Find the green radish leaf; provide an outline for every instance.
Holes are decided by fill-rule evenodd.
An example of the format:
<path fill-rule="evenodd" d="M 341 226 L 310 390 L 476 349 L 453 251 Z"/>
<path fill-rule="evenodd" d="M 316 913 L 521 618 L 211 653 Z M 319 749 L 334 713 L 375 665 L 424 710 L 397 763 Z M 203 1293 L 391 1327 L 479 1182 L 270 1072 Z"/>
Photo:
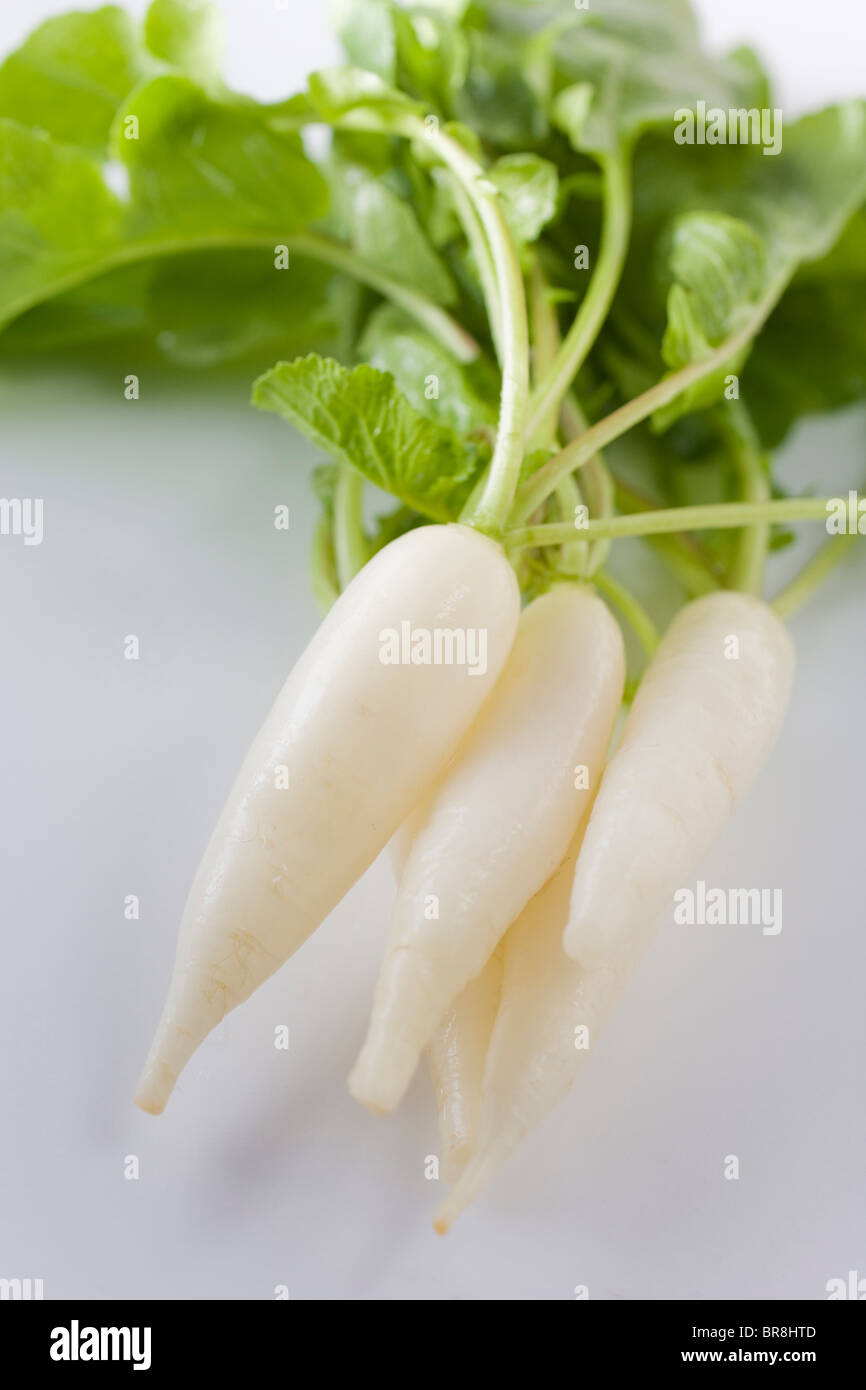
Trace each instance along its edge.
<path fill-rule="evenodd" d="M 207 88 L 219 88 L 224 45 L 224 30 L 223 19 L 218 7 L 209 0 L 151 0 L 144 24 L 145 41 L 150 52 Z"/>
<path fill-rule="evenodd" d="M 427 238 L 410 203 L 398 196 L 381 177 L 375 177 L 359 165 L 349 165 L 337 160 L 329 169 L 332 212 L 330 225 L 342 239 L 347 240 L 364 260 L 393 278 L 424 294 L 441 305 L 453 305 L 456 295 L 452 278 Z"/>
<path fill-rule="evenodd" d="M 803 265 L 755 344 L 744 380 L 744 395 L 764 447 L 778 447 L 800 415 L 829 411 L 866 399 L 866 209 L 857 212 L 834 247 L 821 260 Z"/>
<path fill-rule="evenodd" d="M 205 368 L 235 361 L 253 361 L 258 369 L 272 361 L 275 351 L 334 351 L 339 335 L 342 278 L 317 263 L 306 261 L 285 272 L 276 272 L 269 251 L 211 251 L 173 257 L 157 263 L 149 284 L 146 302 L 147 317 L 163 355 L 184 367 Z"/>
<path fill-rule="evenodd" d="M 280 102 L 264 104 L 260 109 L 273 129 L 283 132 L 299 133 L 304 127 L 322 119 L 306 93 L 298 93 Z"/>
<path fill-rule="evenodd" d="M 635 292 L 643 286 L 645 306 L 662 307 L 667 292 L 666 269 L 658 248 L 663 249 L 673 218 L 688 212 L 723 213 L 748 223 L 766 245 L 768 274 L 824 256 L 836 242 L 850 217 L 866 198 L 866 102 L 851 101 L 805 117 L 784 127 L 782 153 L 768 158 L 760 145 L 679 146 L 657 134 L 643 139 L 636 150 L 634 173 L 634 231 L 625 281 L 630 301 L 640 298 Z"/>
<path fill-rule="evenodd" d="M 487 175 L 501 193 L 504 212 L 515 240 L 523 246 L 535 242 L 543 229 L 556 215 L 558 200 L 558 178 L 556 166 L 549 161 L 533 154 L 512 154 L 499 159 L 490 168 Z"/>
<path fill-rule="evenodd" d="M 709 323 L 704 316 L 713 297 L 721 293 L 731 331 L 742 324 L 750 310 L 779 292 L 785 278 L 794 276 L 799 266 L 827 255 L 866 196 L 866 102 L 847 102 L 785 126 L 782 153 L 768 158 L 757 145 L 705 147 L 678 146 L 659 135 L 646 136 L 637 147 L 634 172 L 635 218 L 627 265 L 599 350 L 600 359 L 610 361 L 610 348 L 629 352 L 652 371 L 654 354 L 665 343 L 666 366 L 698 359 L 723 339 L 716 336 L 721 318 Z M 689 284 L 671 292 L 680 280 L 671 259 L 672 234 L 676 226 L 729 233 L 728 256 L 720 270 L 705 236 L 680 242 L 702 247 L 706 254 L 692 268 Z M 681 399 L 655 417 L 656 427 L 664 427 L 685 411 L 710 403 L 711 383 Z M 738 362 L 727 365 L 728 372 L 743 369 L 746 388 L 750 374 L 745 351 Z M 755 237 L 764 249 L 759 281 Z M 697 277 L 705 280 L 703 292 L 696 299 Z M 742 256 L 741 279 L 731 262 Z M 734 305 L 739 291 L 743 291 L 739 309 Z M 820 341 L 822 335 L 813 327 L 812 338 Z"/>
<path fill-rule="evenodd" d="M 303 153 L 298 135 L 273 131 L 263 110 L 245 98 L 217 102 L 188 79 L 167 73 L 140 84 L 116 113 L 112 141 L 129 175 L 129 194 L 121 198 L 108 187 L 101 165 L 79 151 L 10 120 L 0 118 L 0 326 L 42 301 L 76 287 L 79 283 L 138 261 L 195 248 L 261 242 L 271 255 L 284 238 L 325 213 L 328 185 Z"/>
<path fill-rule="evenodd" d="M 866 100 L 853 100 L 805 117 L 785 129 L 783 153 L 766 161 L 771 166 L 761 179 L 752 165 L 753 184 L 747 192 L 747 216 L 766 241 L 772 252 L 784 258 L 789 265 L 820 259 L 833 247 L 853 213 L 866 200 Z"/>
<path fill-rule="evenodd" d="M 350 66 L 343 66 L 320 70 L 309 78 L 307 96 L 311 106 L 326 123 L 361 131 L 390 132 L 397 134 L 415 134 L 416 122 L 426 114 L 424 106 L 383 81 L 374 73 Z"/>
<path fill-rule="evenodd" d="M 156 65 L 142 53 L 133 21 L 120 7 L 108 6 L 91 12 L 62 15 L 46 20 L 0 65 L 0 116 L 46 133 L 59 142 L 104 156 L 115 112 L 132 88 Z"/>
<path fill-rule="evenodd" d="M 118 244 L 123 209 L 119 199 L 106 187 L 100 168 L 81 153 L 52 141 L 48 135 L 30 130 L 9 120 L 0 119 L 0 325 L 43 296 L 47 286 L 55 293 L 79 275 L 85 275 L 109 261 Z"/>
<path fill-rule="evenodd" d="M 567 134 L 577 149 L 590 154 L 612 153 L 654 126 L 668 128 L 672 140 L 676 111 L 694 108 L 698 97 L 709 107 L 728 109 L 768 105 L 766 79 L 753 53 L 743 48 L 723 58 L 708 55 L 701 47 L 699 31 L 689 0 L 605 0 L 605 4 L 561 15 L 552 57 L 560 93 L 553 106 L 553 119 Z"/>
<path fill-rule="evenodd" d="M 745 223 L 724 214 L 690 213 L 674 222 L 669 264 L 675 283 L 671 293 L 680 293 L 684 314 L 684 336 L 678 332 L 670 317 L 662 350 L 668 365 L 675 369 L 695 359 L 695 350 L 707 345 L 714 346 L 735 331 L 748 309 L 759 297 L 766 276 L 765 251 L 760 237 Z"/>
<path fill-rule="evenodd" d="M 147 308 L 148 288 L 153 268 L 143 264 L 124 268 L 104 275 L 37 305 L 10 324 L 0 335 L 0 354 L 11 355 L 62 352 L 73 348 L 80 351 L 117 340 L 136 341 L 153 335 Z"/>
<path fill-rule="evenodd" d="M 454 520 L 466 502 L 481 465 L 480 449 L 417 412 L 398 389 L 392 376 L 364 364 L 351 370 L 330 359 L 313 355 L 291 362 L 278 364 L 254 383 L 253 404 L 280 415 L 337 462 L 355 467 L 364 477 L 423 515 L 438 521 Z"/>
<path fill-rule="evenodd" d="M 207 86 L 218 88 L 222 43 L 222 20 L 218 9 L 207 0 L 152 0 L 144 22 L 143 37 L 125 10 L 112 4 L 90 12 L 74 12 L 46 20 L 0 65 L 0 115 L 47 133 L 62 144 L 72 145 L 95 156 L 104 157 L 117 110 L 137 85 L 165 70 L 167 64 Z"/>
<path fill-rule="evenodd" d="M 280 239 L 323 215 L 327 205 L 327 185 L 318 170 L 304 155 L 299 137 L 275 132 L 254 102 L 221 103 L 210 99 L 194 82 L 181 76 L 164 75 L 147 82 L 133 92 L 117 115 L 113 132 L 113 147 L 130 172 L 129 234 L 140 238 L 201 236 L 215 239 L 259 233 Z"/>
<path fill-rule="evenodd" d="M 280 351 L 314 351 L 339 356 L 351 282 L 314 261 L 293 256 L 290 272 L 275 272 L 271 253 L 265 249 L 202 251 L 155 259 L 105 274 L 37 306 L 10 325 L 0 338 L 0 352 L 5 355 L 95 348 L 114 340 L 138 343 L 137 352 L 157 350 L 167 361 L 184 368 L 207 369 L 241 363 L 250 373 L 264 371 Z"/>
<path fill-rule="evenodd" d="M 421 13 L 433 13 L 455 24 L 460 23 L 467 14 L 473 4 L 473 0 L 422 0 L 420 7 Z"/>
<path fill-rule="evenodd" d="M 329 173 L 328 165 L 360 166 L 371 175 L 396 180 L 401 176 L 402 168 L 400 157 L 407 147 L 401 142 L 382 139 L 380 135 L 337 128 L 332 131 L 330 139 L 331 159 L 322 167 L 327 177 Z M 401 187 L 400 196 L 405 191 Z"/>
<path fill-rule="evenodd" d="M 583 148 L 583 135 L 592 111 L 595 94 L 595 88 L 588 82 L 579 82 L 562 89 L 556 96 L 553 102 L 551 115 L 554 124 L 567 135 L 574 148 L 579 150 Z"/>
<path fill-rule="evenodd" d="M 430 171 L 429 195 L 426 204 L 425 224 L 428 235 L 435 248 L 442 248 L 461 237 L 462 232 L 451 185 L 449 181 L 448 172 L 442 168 L 433 166 Z"/>
<path fill-rule="evenodd" d="M 370 316 L 359 344 L 359 354 L 380 372 L 389 373 L 414 409 L 462 435 L 482 425 L 495 426 L 497 414 L 497 382 L 487 382 L 487 395 L 479 395 L 475 383 L 479 378 L 479 372 L 461 365 L 433 338 L 395 307 L 383 304 Z"/>
<path fill-rule="evenodd" d="M 509 150 L 520 150 L 543 142 L 548 134 L 547 116 L 527 78 L 527 60 L 524 46 L 513 36 L 506 37 L 473 29 L 468 36 L 468 63 L 463 84 L 455 98 L 457 118 L 483 139 Z"/>
<path fill-rule="evenodd" d="M 456 115 L 456 100 L 466 81 L 469 56 L 469 43 L 466 35 L 446 13 L 436 13 L 430 6 L 407 10 L 392 4 L 390 8 L 396 43 L 396 58 L 400 86 L 435 110 L 439 110 L 449 119 Z"/>
<path fill-rule="evenodd" d="M 766 283 L 766 253 L 761 239 L 748 224 L 723 214 L 690 213 L 673 224 L 669 264 L 674 281 L 667 300 L 667 323 L 661 353 L 671 372 L 708 357 L 716 347 L 746 323 Z M 685 412 L 713 405 L 722 399 L 726 375 L 740 369 L 747 353 L 741 353 L 678 398 L 667 411 L 656 411 L 653 424 L 662 429 Z"/>
<path fill-rule="evenodd" d="M 397 79 L 397 48 L 392 7 L 386 0 L 339 0 L 334 6 L 336 31 L 349 62 L 358 68 L 374 73 L 384 82 L 393 85 Z"/>

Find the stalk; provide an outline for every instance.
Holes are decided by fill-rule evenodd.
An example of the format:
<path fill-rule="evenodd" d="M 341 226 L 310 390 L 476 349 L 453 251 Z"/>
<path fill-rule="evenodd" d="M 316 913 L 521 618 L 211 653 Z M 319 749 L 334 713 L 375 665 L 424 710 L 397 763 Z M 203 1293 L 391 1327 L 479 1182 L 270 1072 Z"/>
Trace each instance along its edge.
<path fill-rule="evenodd" d="M 581 492 L 577 481 L 572 475 L 561 481 L 555 493 L 563 522 L 569 521 L 572 531 L 572 539 L 562 545 L 562 567 L 565 572 L 587 577 L 588 549 L 585 541 L 573 538 L 580 533 L 573 527 L 576 508 L 582 504 Z"/>
<path fill-rule="evenodd" d="M 549 285 L 536 257 L 533 264 L 530 279 L 530 311 L 532 334 L 532 350 L 531 354 L 533 381 L 535 385 L 544 380 L 556 360 L 561 344 L 557 314 L 549 295 Z M 539 423 L 533 441 L 537 448 L 546 448 L 555 445 L 558 429 L 558 411 L 554 404 Z"/>
<path fill-rule="evenodd" d="M 734 528 L 766 522 L 826 520 L 829 498 L 797 498 L 754 503 L 723 503 L 681 507 L 589 521 L 581 530 L 585 538 L 608 537 L 637 537 L 694 530 Z M 574 528 L 558 523 L 547 523 L 510 532 L 505 539 L 509 550 L 550 545 L 562 545 L 574 532 Z"/>
<path fill-rule="evenodd" d="M 632 592 L 613 578 L 606 571 L 599 571 L 593 575 L 593 582 L 602 594 L 606 595 L 623 614 L 640 642 L 647 656 L 652 657 L 660 641 L 659 632 L 648 612 Z"/>
<path fill-rule="evenodd" d="M 368 544 L 363 530 L 362 511 L 363 477 L 348 464 L 340 465 L 334 496 L 334 548 L 339 586 L 342 591 L 363 567 L 368 557 Z"/>
<path fill-rule="evenodd" d="M 584 467 L 586 489 L 592 498 L 591 514 L 597 517 L 609 516 L 613 511 L 615 497 L 612 477 L 601 453 L 597 453 Z M 583 410 L 574 393 L 570 392 L 563 403 L 561 417 L 564 435 L 568 441 L 578 438 L 588 427 Z M 587 573 L 590 577 L 604 565 L 610 548 L 610 540 L 600 540 L 593 543 L 589 555 Z"/>
<path fill-rule="evenodd" d="M 327 238 L 308 234 L 299 234 L 284 242 L 291 250 L 330 265 L 365 284 L 402 309 L 425 329 L 461 363 L 467 364 L 476 360 L 480 354 L 480 347 L 473 337 L 446 311 L 423 295 L 381 273 L 348 248 Z"/>
<path fill-rule="evenodd" d="M 663 378 L 656 384 L 591 427 L 578 439 L 564 448 L 520 488 L 512 514 L 512 521 L 525 521 L 555 489 L 561 477 L 585 465 L 596 453 L 661 408 L 669 404 L 689 388 L 721 368 L 747 346 L 768 317 L 790 278 L 790 267 L 776 279 L 742 328 L 733 334 L 705 358 Z"/>
<path fill-rule="evenodd" d="M 557 413 L 570 386 L 586 359 L 607 316 L 621 276 L 629 241 L 632 215 L 630 156 L 620 151 L 615 154 L 601 156 L 604 216 L 599 257 L 580 307 L 550 369 L 531 396 L 527 426 L 527 438 L 533 445 L 548 416 Z"/>
<path fill-rule="evenodd" d="M 820 585 L 846 556 L 857 537 L 852 533 L 832 537 L 775 598 L 771 605 L 779 617 L 787 619 L 811 597 Z"/>
<path fill-rule="evenodd" d="M 463 188 L 484 230 L 495 274 L 496 296 L 486 304 L 491 325 L 499 322 L 502 383 L 497 438 L 489 473 L 480 501 L 466 523 L 494 536 L 500 536 L 512 506 L 520 475 L 529 384 L 529 339 L 524 286 L 517 252 L 494 185 L 485 178 L 483 169 L 453 138 L 439 128 L 429 131 L 418 121 L 417 139 L 425 139 Z"/>
<path fill-rule="evenodd" d="M 725 576 L 698 542 L 690 535 L 665 534 L 646 537 L 693 598 L 724 586 Z M 616 506 L 620 512 L 630 514 L 652 512 L 659 509 L 656 502 L 617 476 L 613 481 Z"/>
<path fill-rule="evenodd" d="M 453 173 L 448 176 L 458 215 L 476 264 L 489 319 L 490 329 L 498 363 L 502 363 L 502 330 L 500 309 L 497 290 L 496 272 L 491 253 L 478 215 L 460 180 Z"/>
<path fill-rule="evenodd" d="M 328 516 L 322 515 L 316 527 L 310 559 L 310 581 L 314 599 L 323 615 L 327 613 L 339 596 L 340 589 L 336 574 L 333 541 L 330 522 Z"/>
<path fill-rule="evenodd" d="M 530 281 L 530 313 L 532 333 L 532 370 L 534 383 L 542 380 L 556 359 L 560 344 L 560 335 L 556 312 L 549 295 L 548 283 L 537 258 L 533 264 Z M 574 475 L 570 475 L 559 483 L 555 494 L 562 521 L 573 521 L 576 509 L 582 502 L 581 490 Z M 561 563 L 564 572 L 585 575 L 589 549 L 582 540 L 573 540 L 562 547 Z M 539 447 L 555 446 L 557 435 L 557 412 L 554 408 L 545 418 L 539 428 L 537 440 Z"/>
<path fill-rule="evenodd" d="M 738 476 L 741 499 L 747 502 L 764 502 L 770 498 L 771 492 L 765 454 L 761 450 L 757 436 L 747 411 L 740 402 L 734 401 L 717 412 L 730 457 Z M 736 559 L 730 574 L 730 587 L 758 595 L 763 591 L 765 565 L 769 547 L 770 527 L 768 523 L 745 528 L 740 538 Z"/>

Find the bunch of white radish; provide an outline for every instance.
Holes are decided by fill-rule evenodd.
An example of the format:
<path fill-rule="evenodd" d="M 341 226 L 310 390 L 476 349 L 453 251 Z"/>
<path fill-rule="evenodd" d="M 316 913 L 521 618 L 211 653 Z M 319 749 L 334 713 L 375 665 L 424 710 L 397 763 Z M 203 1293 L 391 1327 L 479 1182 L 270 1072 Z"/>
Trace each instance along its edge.
<path fill-rule="evenodd" d="M 297 951 L 389 845 L 398 877 L 390 935 L 348 1089 L 371 1112 L 394 1111 L 426 1053 L 439 1110 L 441 1175 L 453 1186 L 434 1223 L 445 1231 L 512 1149 L 570 1088 L 653 932 L 764 763 L 782 723 L 794 664 L 783 622 L 866 535 L 866 498 L 791 494 L 768 455 L 803 416 L 866 401 L 860 334 L 866 269 L 866 102 L 850 99 L 787 123 L 783 141 L 671 139 L 671 113 L 711 90 L 721 112 L 774 108 L 769 80 L 752 52 L 703 53 L 689 0 L 342 1 L 335 7 L 345 58 L 264 103 L 232 90 L 219 75 L 218 15 L 206 0 L 141 0 L 142 24 L 115 5 L 49 19 L 0 65 L 0 323 L 4 355 L 146 342 L 183 371 L 251 367 L 254 405 L 289 424 L 326 460 L 313 473 L 318 512 L 311 559 L 312 593 L 328 616 L 286 682 L 240 770 L 188 894 L 168 996 L 135 1098 L 144 1111 L 161 1113 L 188 1059 L 212 1030 Z M 791 524 L 819 523 L 829 539 L 768 606 L 759 595 Z M 682 606 L 664 633 L 641 552 L 659 562 Z M 641 651 L 628 657 L 615 613 Z M 624 539 L 637 563 L 619 568 Z M 20 500 L 0 499 L 5 524 Z"/>
<path fill-rule="evenodd" d="M 620 628 L 589 584 L 559 583 L 521 610 L 517 582 L 500 546 L 465 526 L 422 527 L 387 546 L 350 583 L 295 668 L 247 757 L 192 886 L 181 928 L 174 979 L 135 1100 L 149 1112 L 161 1112 L 183 1066 L 210 1030 L 294 953 L 391 839 L 399 880 L 391 930 L 374 998 L 370 1029 L 348 1083 L 354 1097 L 377 1113 L 397 1106 L 426 1048 L 439 1105 L 443 1176 L 456 1181 L 435 1222 L 444 1231 L 524 1135 L 570 1088 L 588 1054 L 573 1044 L 578 1026 L 596 1038 L 675 888 L 687 879 L 766 759 L 782 723 L 793 672 L 792 645 L 780 620 L 761 599 L 723 591 L 689 603 L 676 617 L 644 676 L 612 758 L 608 753 L 623 697 L 625 662 Z M 483 672 L 456 663 L 382 664 L 382 635 L 389 629 L 435 630 L 447 621 L 449 629 L 484 629 L 488 661 Z"/>

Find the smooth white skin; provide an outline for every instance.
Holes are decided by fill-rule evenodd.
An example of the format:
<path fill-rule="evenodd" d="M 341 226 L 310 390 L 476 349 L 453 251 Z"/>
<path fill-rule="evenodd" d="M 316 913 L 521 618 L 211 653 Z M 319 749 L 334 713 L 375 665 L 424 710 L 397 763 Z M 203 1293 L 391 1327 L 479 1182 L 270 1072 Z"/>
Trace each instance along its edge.
<path fill-rule="evenodd" d="M 206 1035 L 296 951 L 368 867 L 447 762 L 492 689 L 512 645 L 519 617 L 519 590 L 512 570 L 499 546 L 464 526 L 423 527 L 396 540 L 371 560 L 337 601 L 293 670 L 243 764 L 194 881 L 184 913 L 169 995 L 135 1099 L 145 1111 L 161 1112 L 183 1066 Z M 471 675 L 465 665 L 382 665 L 379 633 L 407 620 L 416 628 L 487 629 L 487 671 Z M 280 787 L 281 769 L 287 770 L 288 790 Z"/>
<path fill-rule="evenodd" d="M 562 865 L 506 934 L 500 1002 L 488 1050 L 476 1148 L 458 1183 L 438 1209 L 434 1224 L 442 1234 L 482 1190 L 501 1163 L 571 1089 L 590 1057 L 592 1048 L 647 946 L 655 916 L 633 919 L 604 963 L 590 969 L 564 955 L 562 932 L 569 919 L 575 873 L 593 876 L 595 921 L 605 923 L 608 902 L 615 905 L 623 891 L 621 880 L 634 874 L 632 850 L 641 848 L 639 829 L 647 816 L 644 804 L 648 789 L 654 800 L 663 797 L 661 815 L 694 827 L 708 783 L 704 771 L 710 758 L 716 774 L 709 786 L 730 781 L 737 797 L 745 794 L 781 726 L 793 670 L 793 654 L 788 634 L 765 604 L 727 593 L 691 605 L 673 625 L 645 679 L 624 730 L 620 749 L 605 772 L 585 835 L 579 831 Z M 660 830 L 638 862 L 643 872 L 654 865 L 658 879 L 675 883 Z M 617 782 L 618 800 L 603 807 L 613 769 L 620 758 L 634 779 Z M 677 802 L 671 799 L 671 779 L 644 781 L 646 768 L 677 769 Z M 601 841 L 591 845 L 590 832 L 605 823 L 612 857 L 601 862 Z M 740 661 L 716 659 L 731 635 L 740 636 Z M 575 1048 L 577 1027 L 587 1027 L 589 1048 Z M 728 794 L 708 804 L 726 814 L 732 800 Z M 622 759 L 622 750 L 637 747 L 640 761 Z"/>
<path fill-rule="evenodd" d="M 499 1167 L 529 1131 L 535 1128 L 569 1091 L 585 1066 L 599 1033 L 625 987 L 631 971 L 602 969 L 590 973 L 564 955 L 561 933 L 567 920 L 574 869 L 584 828 L 580 828 L 562 864 L 505 935 L 503 946 L 504 963 L 499 1005 L 488 1049 L 474 1150 L 457 1184 L 441 1205 L 433 1222 L 437 1231 L 444 1234 L 457 1216 L 473 1201 Z M 578 1026 L 588 1028 L 588 1048 L 575 1046 Z"/>
<path fill-rule="evenodd" d="M 427 1049 L 427 1061 L 437 1106 L 439 1138 L 439 1176 L 449 1184 L 457 1180 L 476 1144 L 484 1068 L 501 992 L 503 955 L 501 942 L 479 976 L 468 984 L 451 1005 L 436 1030 Z M 390 845 L 391 857 L 398 882 L 404 868 L 414 834 L 427 806 L 422 803 L 421 811 L 413 813 L 396 834 Z"/>
<path fill-rule="evenodd" d="M 674 619 L 642 681 L 617 750 L 604 773 L 578 861 L 564 941 L 568 954 L 588 967 L 617 966 L 634 951 L 636 940 L 651 932 L 678 888 L 687 886 L 736 805 L 746 794 L 771 750 L 784 720 L 794 671 L 794 648 L 783 624 L 763 601 L 743 594 L 720 591 L 687 605 Z M 734 638 L 738 643 L 738 656 L 732 656 Z"/>
<path fill-rule="evenodd" d="M 348 1082 L 352 1095 L 375 1112 L 390 1112 L 403 1097 L 421 1054 L 452 1001 L 482 970 L 505 931 L 559 864 L 593 796 L 622 696 L 625 657 L 620 629 L 606 607 L 589 589 L 560 587 L 534 601 L 523 613 L 514 646 L 497 687 L 433 797 L 415 837 L 399 887 L 387 949 L 375 993 L 370 1031 Z M 588 788 L 575 788 L 577 766 L 588 768 Z M 438 917 L 429 915 L 438 902 Z"/>
<path fill-rule="evenodd" d="M 437 1028 L 427 1050 L 428 1064 L 438 1109 L 440 1177 L 449 1184 L 457 1181 L 477 1144 L 483 1079 L 488 1049 L 499 1005 L 503 970 L 503 949 L 500 943 L 479 975 L 462 990 Z"/>

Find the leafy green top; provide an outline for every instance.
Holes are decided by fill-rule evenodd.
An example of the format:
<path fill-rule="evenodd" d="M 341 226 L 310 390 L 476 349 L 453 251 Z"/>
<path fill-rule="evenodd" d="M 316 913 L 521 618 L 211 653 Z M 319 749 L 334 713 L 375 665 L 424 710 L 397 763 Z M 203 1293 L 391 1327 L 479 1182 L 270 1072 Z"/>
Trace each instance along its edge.
<path fill-rule="evenodd" d="M 313 74 L 305 92 L 266 105 L 228 90 L 219 74 L 224 34 L 218 9 L 206 0 L 153 0 L 141 25 L 115 5 L 47 20 L 0 67 L 0 351 L 32 353 L 134 335 L 187 368 L 238 360 L 261 369 L 286 352 L 307 353 L 260 376 L 254 403 L 284 416 L 336 462 L 338 472 L 318 475 L 327 520 L 340 505 L 339 470 L 353 471 L 399 501 L 368 544 L 415 524 L 472 515 L 480 489 L 494 501 L 498 527 L 568 518 L 582 497 L 597 525 L 612 511 L 701 501 L 762 503 L 774 489 L 763 450 L 780 442 L 800 415 L 864 399 L 866 284 L 866 103 L 853 101 L 783 125 L 779 151 L 768 151 L 760 114 L 778 121 L 768 80 L 749 49 L 714 58 L 704 52 L 688 0 L 607 0 L 581 11 L 568 0 L 441 0 L 401 6 L 389 0 L 342 0 L 339 29 L 349 64 Z M 665 549 L 686 591 L 726 578 L 760 583 L 761 549 L 713 530 Z M 517 561 L 527 592 L 574 568 L 588 576 L 606 561 L 607 544 L 539 545 Z M 610 445 L 632 428 L 631 464 L 614 477 L 592 445 Z M 701 105 L 717 128 L 684 144 L 674 130 Z M 305 144 L 305 127 L 328 126 L 330 143 Z M 526 303 L 531 333 L 531 397 L 526 396 Z M 498 433 L 496 395 L 502 368 L 502 408 Z"/>

